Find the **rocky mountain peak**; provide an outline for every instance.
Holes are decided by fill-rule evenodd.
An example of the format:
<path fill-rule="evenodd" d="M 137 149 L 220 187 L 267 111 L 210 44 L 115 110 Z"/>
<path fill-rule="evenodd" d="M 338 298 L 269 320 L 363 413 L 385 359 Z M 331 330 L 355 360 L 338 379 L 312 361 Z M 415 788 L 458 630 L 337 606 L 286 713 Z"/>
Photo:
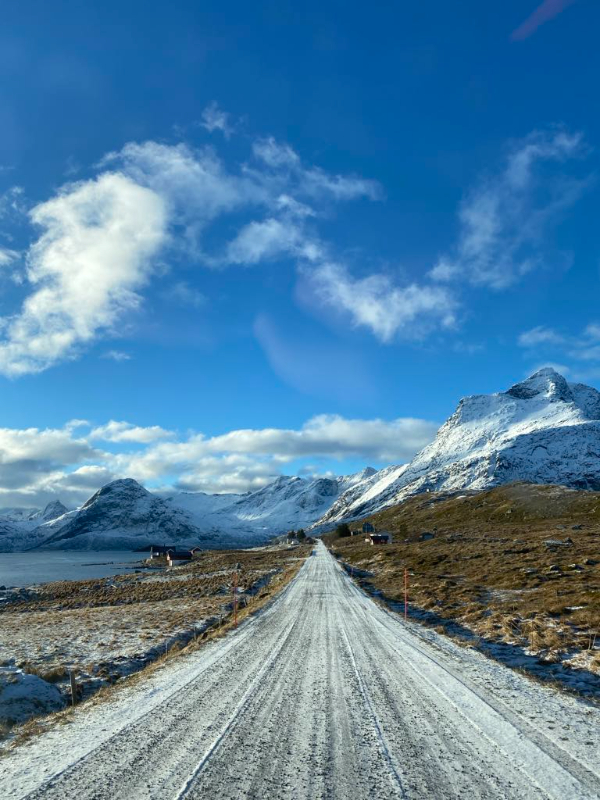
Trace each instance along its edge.
<path fill-rule="evenodd" d="M 147 496 L 149 494 L 146 489 L 133 479 L 128 478 L 126 479 L 117 479 L 105 485 L 87 500 L 82 507 L 82 509 L 87 508 L 98 501 L 104 499 L 111 500 L 125 496 L 134 499 Z"/>
<path fill-rule="evenodd" d="M 537 371 L 527 379 L 512 386 L 505 394 L 509 395 L 518 399 L 530 399 L 537 396 L 542 396 L 552 400 L 567 402 L 572 402 L 574 399 L 566 379 L 551 367 L 547 367 Z"/>
<path fill-rule="evenodd" d="M 51 521 L 56 519 L 68 512 L 68 510 L 59 499 L 48 503 L 41 514 L 41 518 L 45 521 Z"/>

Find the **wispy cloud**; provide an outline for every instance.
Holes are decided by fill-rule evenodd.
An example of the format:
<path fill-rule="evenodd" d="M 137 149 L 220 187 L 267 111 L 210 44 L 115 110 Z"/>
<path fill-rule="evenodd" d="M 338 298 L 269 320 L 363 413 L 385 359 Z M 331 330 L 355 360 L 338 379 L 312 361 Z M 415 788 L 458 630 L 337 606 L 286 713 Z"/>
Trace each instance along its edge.
<path fill-rule="evenodd" d="M 524 22 L 513 31 L 510 38 L 514 41 L 520 41 L 525 39 L 532 35 L 540 26 L 557 16 L 569 6 L 573 4 L 576 0 L 544 0 Z"/>
<path fill-rule="evenodd" d="M 207 305 L 207 299 L 205 295 L 185 281 L 177 281 L 168 288 L 163 294 L 166 299 L 183 306 L 189 306 L 196 309 L 201 308 Z"/>
<path fill-rule="evenodd" d="M 325 262 L 307 272 L 309 281 L 317 298 L 334 309 L 341 315 L 346 315 L 352 325 L 369 328 L 382 342 L 390 342 L 396 334 L 417 338 L 429 329 L 439 326 L 447 328 L 454 325 L 456 303 L 451 293 L 443 287 L 413 283 L 402 286 L 395 285 L 390 276 L 382 273 L 356 278 L 350 275 L 346 267 L 337 263 Z"/>
<path fill-rule="evenodd" d="M 596 376 L 598 365 L 600 365 L 600 324 L 594 322 L 587 325 L 579 332 L 574 334 L 568 334 L 549 327 L 539 326 L 524 332 L 518 338 L 518 343 L 520 347 L 524 348 L 528 355 L 539 358 L 541 354 L 548 354 L 552 357 L 568 358 L 574 366 L 562 368 L 566 371 L 570 371 L 580 378 Z"/>
<path fill-rule="evenodd" d="M 559 221 L 561 216 L 581 195 L 588 183 L 585 179 L 578 179 L 554 173 L 542 174 L 541 166 L 548 163 L 559 164 L 584 155 L 586 151 L 581 134 L 557 129 L 534 132 L 511 148 L 503 170 L 498 174 L 486 177 L 468 193 L 459 210 L 460 231 L 457 243 L 452 252 L 442 257 L 429 274 L 432 279 L 439 282 L 461 281 L 497 289 L 504 288 L 543 263 L 545 252 L 545 235 L 550 225 Z"/>
<path fill-rule="evenodd" d="M 289 144 L 265 136 L 251 142 L 251 156 L 238 163 L 225 162 L 212 147 L 196 149 L 184 143 L 132 142 L 101 160 L 96 178 L 63 185 L 54 196 L 28 211 L 29 220 L 40 233 L 22 256 L 25 269 L 13 267 L 15 252 L 7 247 L 0 251 L 0 265 L 28 291 L 21 308 L 0 320 L 0 373 L 14 377 L 43 370 L 62 361 L 78 357 L 93 341 L 113 335 L 117 325 L 143 302 L 143 295 L 157 273 L 171 282 L 164 292 L 166 298 L 198 308 L 204 303 L 203 293 L 176 274 L 180 263 L 222 268 L 284 260 L 291 261 L 315 300 L 346 316 L 350 325 L 368 330 L 384 343 L 398 336 L 420 337 L 433 330 L 453 326 L 458 311 L 461 282 L 500 289 L 541 263 L 544 253 L 543 233 L 582 192 L 586 182 L 554 174 L 541 181 L 540 165 L 564 162 L 585 152 L 581 136 L 561 129 L 533 133 L 511 149 L 501 174 L 486 178 L 468 194 L 459 211 L 460 231 L 456 247 L 426 275 L 405 280 L 390 272 L 356 269 L 339 257 L 335 247 L 323 238 L 318 225 L 342 202 L 383 200 L 381 184 L 358 175 L 330 173 L 305 161 Z M 0 214 L 24 211 L 22 192 L 17 186 L 0 201 Z M 226 132 L 227 117 L 214 105 L 204 122 Z M 126 360 L 119 350 L 109 350 L 105 357 Z"/>
<path fill-rule="evenodd" d="M 565 342 L 565 338 L 554 330 L 543 326 L 539 326 L 520 334 L 518 339 L 518 343 L 521 347 L 532 348 L 542 345 L 561 345 Z"/>
<path fill-rule="evenodd" d="M 0 267 L 8 266 L 18 259 L 19 255 L 18 251 L 13 250 L 8 248 L 0 247 Z"/>
<path fill-rule="evenodd" d="M 202 119 L 199 124 L 210 133 L 218 130 L 224 135 L 226 139 L 230 138 L 234 130 L 234 127 L 230 120 L 230 114 L 222 110 L 215 101 L 202 111 Z"/>
<path fill-rule="evenodd" d="M 315 235 L 304 230 L 308 220 L 317 220 L 319 205 L 361 198 L 375 199 L 381 195 L 377 183 L 354 176 L 331 175 L 316 167 L 304 165 L 292 148 L 271 138 L 254 141 L 253 160 L 229 168 L 211 148 L 196 150 L 184 144 L 169 145 L 155 142 L 131 143 L 101 159 L 97 178 L 64 185 L 53 197 L 30 210 L 29 219 L 42 233 L 26 253 L 24 283 L 29 292 L 20 310 L 0 321 L 0 372 L 12 377 L 44 370 L 60 361 L 77 357 L 90 342 L 110 334 L 118 320 L 141 303 L 141 292 L 157 272 L 166 253 L 212 267 L 257 263 L 280 255 L 313 258 L 318 248 Z M 214 252 L 205 252 L 203 239 L 206 228 L 225 215 L 232 215 L 228 230 L 238 228 L 232 240 L 215 245 Z M 166 296 L 199 308 L 204 301 L 203 294 L 175 275 Z M 17 187 L 0 199 L 0 215 L 22 207 L 22 191 Z M 228 132 L 227 115 L 212 105 L 205 114 L 205 125 Z M 9 267 L 17 254 L 6 247 L 0 251 L 0 266 Z M 128 356 L 110 350 L 106 356 L 122 361 Z"/>
<path fill-rule="evenodd" d="M 108 359 L 113 360 L 117 362 L 122 362 L 131 360 L 131 355 L 124 351 L 112 349 L 102 354 L 102 357 Z"/>

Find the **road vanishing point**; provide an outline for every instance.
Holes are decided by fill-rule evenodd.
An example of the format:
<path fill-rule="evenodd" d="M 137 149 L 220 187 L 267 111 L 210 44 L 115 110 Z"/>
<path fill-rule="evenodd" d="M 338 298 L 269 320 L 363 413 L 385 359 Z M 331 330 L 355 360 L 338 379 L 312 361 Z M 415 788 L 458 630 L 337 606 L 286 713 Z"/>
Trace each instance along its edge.
<path fill-rule="evenodd" d="M 78 709 L 70 725 L 57 726 L 0 761 L 0 791 L 3 800 L 169 800 L 308 799 L 371 800 L 393 798 L 500 798 L 573 800 L 600 797 L 598 708 L 535 683 L 515 672 L 377 605 L 354 584 L 320 541 L 293 581 L 270 605 L 248 620 L 235 632 L 171 663 L 112 700 L 86 711 Z"/>

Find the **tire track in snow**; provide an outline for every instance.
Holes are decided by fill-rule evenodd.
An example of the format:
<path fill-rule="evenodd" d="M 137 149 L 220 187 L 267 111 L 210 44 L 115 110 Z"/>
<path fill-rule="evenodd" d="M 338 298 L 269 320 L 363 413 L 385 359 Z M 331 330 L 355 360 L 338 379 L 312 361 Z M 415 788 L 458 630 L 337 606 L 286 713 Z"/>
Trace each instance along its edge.
<path fill-rule="evenodd" d="M 436 681 L 423 669 L 418 670 L 419 679 L 427 681 L 434 690 L 440 694 L 472 725 L 491 742 L 505 748 L 506 755 L 514 763 L 535 783 L 544 791 L 544 786 L 547 782 L 547 771 L 557 764 L 572 778 L 590 792 L 590 797 L 598 797 L 595 793 L 600 782 L 600 776 L 547 737 L 544 733 L 527 721 L 514 714 L 504 703 L 494 700 L 485 692 L 425 651 L 413 642 L 403 640 L 401 634 L 376 615 L 371 615 L 377 623 L 402 641 L 404 645 L 432 663 L 450 679 L 443 682 Z M 492 712 L 493 725 L 482 726 L 454 700 L 458 694 L 464 700 L 473 695 Z M 393 643 L 388 636 L 381 639 L 413 672 L 417 672 L 415 663 Z M 513 745 L 507 746 L 507 742 L 511 739 L 509 727 L 520 733 L 518 751 Z M 524 748 L 528 751 L 529 763 L 538 767 L 533 771 L 525 765 Z M 540 760 L 530 746 L 540 750 L 544 757 Z M 564 785 L 564 791 L 573 791 L 577 785 Z M 505 735 L 499 740 L 500 727 L 504 728 Z M 396 626 L 403 623 L 392 618 Z M 463 687 L 457 692 L 456 683 Z M 562 800 L 567 795 L 560 795 L 558 800 Z"/>
<path fill-rule="evenodd" d="M 297 624 L 297 619 L 287 629 L 279 646 L 272 654 L 255 677 L 231 715 L 227 723 L 217 737 L 204 754 L 191 776 L 187 779 L 178 793 L 174 796 L 173 800 L 184 800 L 188 795 L 194 784 L 198 779 L 210 759 L 226 738 L 232 731 L 257 691 L 262 681 L 273 667 L 290 638 L 293 631 Z"/>
<path fill-rule="evenodd" d="M 383 756 L 390 773 L 390 776 L 399 791 L 399 796 L 405 800 L 408 797 L 405 791 L 401 775 L 393 760 L 379 719 L 375 711 L 364 681 L 357 664 L 353 649 L 347 634 L 345 627 L 342 627 L 342 633 L 350 658 L 356 678 L 359 689 L 369 714 L 378 739 Z"/>

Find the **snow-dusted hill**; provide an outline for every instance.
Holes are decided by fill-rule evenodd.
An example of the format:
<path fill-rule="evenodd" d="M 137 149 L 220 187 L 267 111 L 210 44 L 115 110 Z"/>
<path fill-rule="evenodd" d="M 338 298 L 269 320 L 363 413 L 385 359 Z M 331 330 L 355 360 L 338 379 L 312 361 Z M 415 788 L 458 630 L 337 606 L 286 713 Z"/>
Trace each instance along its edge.
<path fill-rule="evenodd" d="M 133 479 L 115 480 L 101 488 L 79 509 L 67 513 L 38 527 L 35 532 L 39 536 L 38 547 L 57 549 L 97 550 L 108 549 L 134 549 L 151 543 L 196 544 L 204 543 L 208 546 L 214 541 L 214 534 L 205 534 L 196 525 L 190 514 L 183 509 L 174 508 L 168 503 L 152 494 Z"/>
<path fill-rule="evenodd" d="M 342 495 L 322 517 L 318 524 L 330 524 L 339 520 L 360 517 L 401 501 L 409 495 L 426 491 L 478 490 L 517 480 L 538 483 L 560 484 L 579 489 L 600 489 L 600 391 L 582 384 L 570 384 L 553 369 L 545 368 L 505 392 L 467 397 L 460 401 L 455 412 L 439 430 L 435 440 L 421 451 L 408 465 L 383 469 Z"/>

